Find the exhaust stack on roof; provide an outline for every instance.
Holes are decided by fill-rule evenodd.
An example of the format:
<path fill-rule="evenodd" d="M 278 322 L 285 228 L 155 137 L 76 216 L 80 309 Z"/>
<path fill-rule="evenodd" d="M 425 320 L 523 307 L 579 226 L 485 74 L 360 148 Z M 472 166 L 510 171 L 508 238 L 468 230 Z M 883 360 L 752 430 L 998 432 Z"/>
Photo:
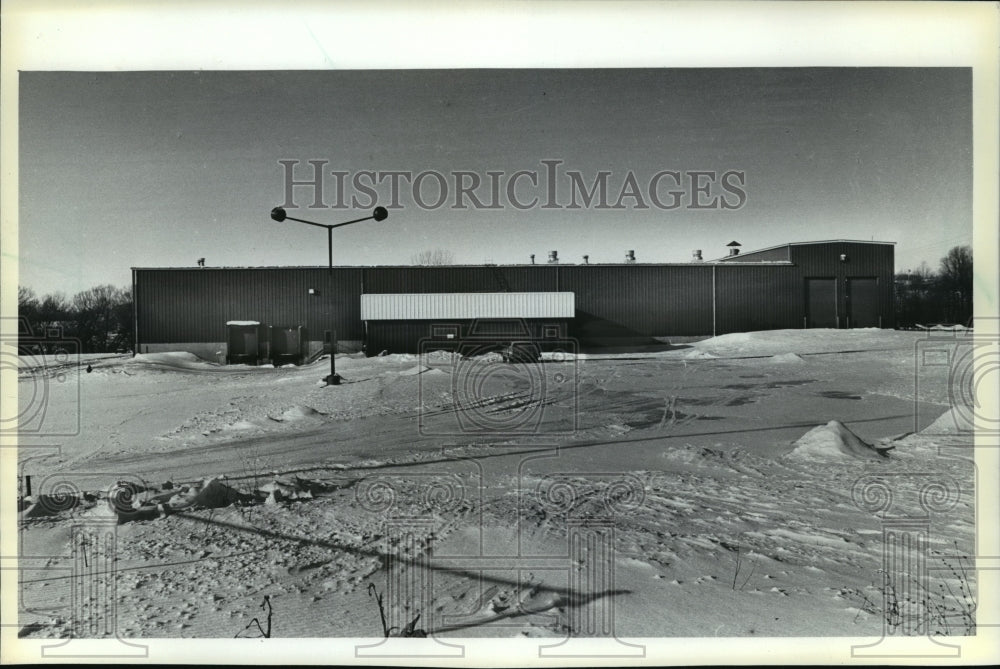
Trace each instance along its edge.
<path fill-rule="evenodd" d="M 626 253 L 625 263 L 635 263 L 636 259 L 635 258 L 635 254 L 634 250 L 628 250 Z"/>
<path fill-rule="evenodd" d="M 530 261 L 533 266 L 535 263 L 535 254 L 531 254 L 530 257 Z"/>
<path fill-rule="evenodd" d="M 702 250 L 698 249 L 692 251 L 692 257 L 691 262 L 703 262 L 702 254 Z"/>
<path fill-rule="evenodd" d="M 589 264 L 589 255 L 583 255 L 583 264 Z"/>
<path fill-rule="evenodd" d="M 557 251 L 554 250 L 549 252 L 549 256 L 548 261 L 549 264 L 558 264 L 558 260 Z"/>

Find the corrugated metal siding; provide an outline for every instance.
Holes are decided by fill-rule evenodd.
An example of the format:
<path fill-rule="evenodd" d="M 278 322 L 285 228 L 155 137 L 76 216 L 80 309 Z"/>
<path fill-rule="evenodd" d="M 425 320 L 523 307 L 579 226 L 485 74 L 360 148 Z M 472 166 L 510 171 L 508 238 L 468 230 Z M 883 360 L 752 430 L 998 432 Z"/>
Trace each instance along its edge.
<path fill-rule="evenodd" d="M 367 326 L 366 343 L 366 354 L 370 356 L 377 355 L 383 351 L 391 353 L 420 353 L 421 341 L 430 340 L 432 333 L 432 323 L 428 321 L 370 321 Z"/>
<path fill-rule="evenodd" d="M 790 265 L 764 265 L 759 267 L 717 264 L 717 311 L 716 334 L 745 331 L 802 327 L 802 314 L 804 306 L 800 268 Z"/>
<path fill-rule="evenodd" d="M 888 328 L 895 327 L 895 308 L 893 296 L 894 249 L 891 244 L 833 242 L 791 246 L 791 260 L 802 268 L 802 276 L 828 276 L 837 278 L 838 294 L 838 313 L 842 327 L 846 327 L 848 314 L 846 280 L 851 277 L 873 277 L 878 279 L 879 313 L 882 317 L 882 326 Z M 840 254 L 846 254 L 847 262 L 840 262 Z"/>
<path fill-rule="evenodd" d="M 292 326 L 303 325 L 310 339 L 320 340 L 325 329 L 337 329 L 339 339 L 361 339 L 363 335 L 359 302 L 360 268 L 335 268 L 332 279 L 324 268 L 286 268 L 224 269 L 206 269 L 174 270 L 136 270 L 136 296 L 137 330 L 140 343 L 223 342 L 226 338 L 226 322 L 232 320 L 256 320 L 267 325 Z M 308 295 L 308 288 L 318 289 L 319 295 Z"/>
<path fill-rule="evenodd" d="M 363 269 L 364 294 L 389 293 L 441 293 L 452 292 L 458 287 L 464 292 L 524 292 L 559 291 L 558 280 L 559 266 L 537 265 L 521 266 L 474 266 L 372 267 Z"/>
<path fill-rule="evenodd" d="M 691 264 L 681 265 L 526 265 L 522 266 L 365 268 L 365 293 L 393 293 L 445 292 L 460 285 L 464 292 L 497 292 L 502 276 L 510 291 L 567 291 L 575 294 L 575 312 L 574 331 L 580 337 L 644 337 L 672 335 L 693 335 L 711 333 L 711 264 Z"/>
<path fill-rule="evenodd" d="M 492 318 L 572 318 L 574 313 L 574 297 L 572 292 L 540 292 L 460 293 L 445 293 L 371 294 L 361 294 L 361 320 L 426 320 Z"/>
<path fill-rule="evenodd" d="M 806 268 L 811 272 L 833 276 L 840 275 L 875 276 L 884 271 L 892 274 L 893 250 L 892 245 L 885 245 L 843 242 L 822 244 L 800 245 L 791 246 L 791 261 Z M 842 253 L 847 254 L 849 260 L 843 264 L 839 258 Z"/>
<path fill-rule="evenodd" d="M 835 242 L 786 246 L 792 265 L 710 263 L 677 265 L 549 265 L 335 268 L 332 281 L 324 268 L 229 268 L 138 269 L 134 271 L 138 343 L 225 342 L 227 320 L 256 320 L 268 325 L 306 327 L 306 339 L 321 340 L 325 329 L 336 329 L 340 340 L 362 340 L 361 293 L 447 293 L 457 288 L 467 293 L 528 292 L 570 292 L 576 294 L 572 334 L 582 340 L 593 339 L 712 334 L 712 272 L 717 272 L 717 333 L 774 328 L 801 327 L 805 309 L 804 278 L 828 276 L 837 279 L 842 326 L 847 324 L 846 280 L 851 277 L 875 277 L 878 281 L 879 306 L 883 327 L 895 327 L 892 278 L 894 250 L 891 244 Z M 308 288 L 319 289 L 319 295 L 308 296 Z M 841 252 L 849 255 L 846 264 L 839 261 Z"/>
<path fill-rule="evenodd" d="M 561 289 L 573 291 L 576 296 L 576 316 L 574 330 L 580 338 L 634 337 L 710 334 L 712 330 L 712 284 L 710 263 L 684 265 L 608 265 L 562 266 L 559 272 Z"/>

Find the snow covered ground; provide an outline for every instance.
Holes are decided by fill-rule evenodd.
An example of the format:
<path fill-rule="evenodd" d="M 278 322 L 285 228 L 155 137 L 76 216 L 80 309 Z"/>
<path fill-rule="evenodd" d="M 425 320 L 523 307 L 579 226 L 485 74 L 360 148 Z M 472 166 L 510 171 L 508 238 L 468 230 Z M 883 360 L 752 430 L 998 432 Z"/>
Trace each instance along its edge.
<path fill-rule="evenodd" d="M 89 605 L 74 589 L 73 570 L 112 549 L 80 545 L 81 527 L 114 527 L 114 615 L 87 636 L 216 637 L 260 633 L 247 627 L 269 597 L 275 637 L 382 636 L 382 625 L 371 583 L 383 597 L 388 626 L 416 628 L 438 636 L 594 636 L 610 630 L 618 636 L 875 636 L 925 621 L 919 632 L 961 634 L 969 628 L 976 579 L 964 555 L 973 554 L 975 472 L 961 415 L 949 413 L 949 368 L 926 363 L 927 333 L 872 330 L 790 330 L 733 334 L 657 350 L 548 355 L 541 365 L 506 365 L 494 359 L 457 360 L 441 355 L 337 356 L 342 386 L 323 388 L 328 359 L 303 367 L 265 368 L 221 366 L 184 354 L 23 359 L 19 387 L 22 414 L 37 426 L 38 439 L 22 438 L 20 474 L 32 476 L 32 497 L 21 500 L 22 637 L 70 637 Z M 900 519 L 925 519 L 927 575 L 883 571 L 884 534 Z M 80 427 L 70 436 L 42 438 L 46 428 Z"/>

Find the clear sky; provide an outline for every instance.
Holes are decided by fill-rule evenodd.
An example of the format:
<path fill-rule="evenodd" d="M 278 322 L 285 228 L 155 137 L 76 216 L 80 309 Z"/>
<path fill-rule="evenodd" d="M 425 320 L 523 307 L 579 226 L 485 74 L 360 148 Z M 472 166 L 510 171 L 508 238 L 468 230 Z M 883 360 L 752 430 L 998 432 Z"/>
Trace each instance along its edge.
<path fill-rule="evenodd" d="M 20 77 L 20 282 L 41 294 L 58 290 L 70 294 L 99 283 L 129 285 L 131 266 L 192 266 L 203 256 L 208 266 L 326 265 L 324 231 L 294 222 L 273 223 L 268 212 L 285 201 L 285 160 L 298 160 L 296 179 L 311 177 L 310 160 L 325 160 L 324 204 L 338 200 L 333 170 L 347 172 L 347 199 L 356 194 L 362 207 L 314 209 L 311 189 L 298 187 L 290 215 L 331 224 L 369 214 L 368 199 L 350 186 L 358 171 L 437 171 L 449 179 L 449 201 L 439 208 L 422 208 L 414 201 L 410 184 L 401 181 L 399 205 L 386 221 L 362 223 L 334 231 L 335 264 L 406 264 L 421 250 L 448 249 L 459 263 L 520 263 L 558 249 L 562 262 L 620 262 L 631 248 L 640 262 L 686 262 L 697 248 L 709 259 L 723 255 L 733 239 L 749 250 L 787 242 L 838 238 L 895 241 L 897 269 L 914 268 L 926 260 L 933 268 L 951 246 L 972 243 L 971 70 L 942 68 L 448 70 L 213 72 L 21 72 Z M 665 211 L 648 200 L 648 182 L 663 171 L 741 171 L 745 201 L 736 209 L 690 209 L 691 187 L 682 206 Z M 480 175 L 479 199 L 490 199 L 489 172 L 537 171 L 538 188 L 522 176 L 517 189 L 522 202 L 539 196 L 539 205 L 519 210 L 507 203 L 502 180 L 499 209 L 454 209 L 453 171 Z M 610 205 L 615 203 L 631 171 L 647 209 L 632 196 L 619 209 L 591 206 L 544 208 L 547 190 L 545 160 L 558 160 L 556 203 L 566 206 L 571 199 L 569 171 L 578 171 L 588 187 L 606 170 Z M 425 204 L 437 199 L 437 180 L 425 178 L 421 192 Z M 389 181 L 376 185 L 378 204 L 390 205 Z M 710 194 L 738 201 L 715 181 Z M 661 202 L 675 185 L 661 180 Z"/>

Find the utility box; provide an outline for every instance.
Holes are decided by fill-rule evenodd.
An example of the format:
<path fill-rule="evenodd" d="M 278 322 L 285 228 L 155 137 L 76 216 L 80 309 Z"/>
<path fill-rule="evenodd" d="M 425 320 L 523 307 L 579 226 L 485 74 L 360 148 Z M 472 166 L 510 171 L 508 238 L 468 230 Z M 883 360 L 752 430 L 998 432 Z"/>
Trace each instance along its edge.
<path fill-rule="evenodd" d="M 227 321 L 227 364 L 241 364 L 258 365 L 262 357 L 266 357 L 267 337 L 266 329 L 257 321 Z"/>
<path fill-rule="evenodd" d="M 272 362 L 276 367 L 287 364 L 301 365 L 303 358 L 303 329 L 301 325 L 295 326 L 270 326 L 270 349 Z"/>

